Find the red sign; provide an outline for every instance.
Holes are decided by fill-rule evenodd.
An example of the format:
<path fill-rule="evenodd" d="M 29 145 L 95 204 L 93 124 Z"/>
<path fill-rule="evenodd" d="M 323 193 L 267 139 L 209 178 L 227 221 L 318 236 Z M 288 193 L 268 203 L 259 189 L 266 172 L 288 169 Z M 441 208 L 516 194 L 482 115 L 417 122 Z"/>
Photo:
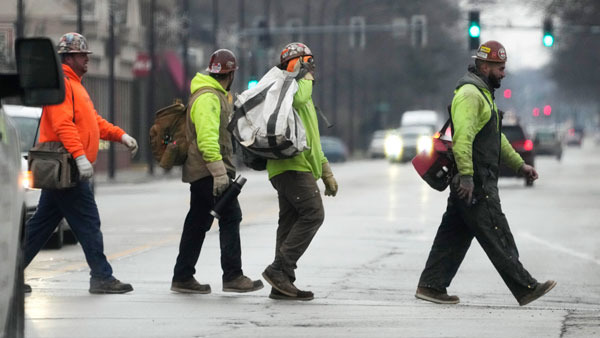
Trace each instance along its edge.
<path fill-rule="evenodd" d="M 133 65 L 133 69 L 132 69 L 134 77 L 144 77 L 148 75 L 152 67 L 152 63 L 148 54 L 147 53 L 139 52 Z"/>

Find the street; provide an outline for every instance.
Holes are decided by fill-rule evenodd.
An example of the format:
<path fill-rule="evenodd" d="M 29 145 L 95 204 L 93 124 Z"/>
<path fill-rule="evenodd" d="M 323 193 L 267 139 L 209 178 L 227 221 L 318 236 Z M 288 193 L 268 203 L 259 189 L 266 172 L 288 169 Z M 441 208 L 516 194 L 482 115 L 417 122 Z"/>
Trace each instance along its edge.
<path fill-rule="evenodd" d="M 315 300 L 308 302 L 276 301 L 268 298 L 270 286 L 254 293 L 236 294 L 222 292 L 217 224 L 208 234 L 197 266 L 196 280 L 212 285 L 212 293 L 208 295 L 187 295 L 172 293 L 169 289 L 180 236 L 189 201 L 189 185 L 182 183 L 176 172 L 164 177 L 98 184 L 96 193 L 102 224 L 106 254 L 118 279 L 133 284 L 134 292 L 123 295 L 92 295 L 88 293 L 89 270 L 79 245 L 41 251 L 24 273 L 34 291 L 26 297 L 26 337 L 443 337 L 600 337 L 600 179 L 600 147 L 590 141 L 581 148 L 566 148 L 561 163 L 552 157 L 536 157 L 536 165 L 540 178 L 533 188 L 526 188 L 522 179 L 506 178 L 500 180 L 500 196 L 524 266 L 539 281 L 556 280 L 558 284 L 549 294 L 527 306 L 519 307 L 477 242 L 473 243 L 448 292 L 460 296 L 459 305 L 438 305 L 415 299 L 416 286 L 445 207 L 447 192 L 438 193 L 422 182 L 410 164 L 390 164 L 384 160 L 363 160 L 331 165 L 340 187 L 336 198 L 324 197 L 326 219 L 308 250 L 298 263 L 296 286 L 315 292 Z M 246 275 L 256 280 L 273 258 L 278 209 L 276 193 L 268 181 L 266 172 L 242 171 L 242 175 L 249 179 L 240 196 L 244 218 L 241 229 L 243 267 Z"/>

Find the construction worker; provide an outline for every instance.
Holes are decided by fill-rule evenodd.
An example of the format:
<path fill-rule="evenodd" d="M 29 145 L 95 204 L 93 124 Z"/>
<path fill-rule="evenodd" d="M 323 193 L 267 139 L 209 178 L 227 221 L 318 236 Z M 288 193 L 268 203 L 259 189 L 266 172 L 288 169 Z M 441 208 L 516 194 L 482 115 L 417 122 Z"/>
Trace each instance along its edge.
<path fill-rule="evenodd" d="M 328 162 L 321 149 L 317 115 L 312 99 L 312 94 L 315 66 L 312 53 L 306 45 L 295 42 L 287 45 L 281 53 L 279 68 L 291 72 L 297 72 L 298 90 L 294 96 L 293 105 L 301 119 L 306 131 L 308 149 L 292 158 L 267 161 L 267 169 L 269 178 L 278 195 L 279 207 L 279 218 L 276 241 L 275 260 L 263 271 L 263 277 L 273 287 L 269 297 L 273 299 L 309 300 L 314 298 L 313 292 L 300 290 L 294 285 L 296 264 L 309 245 L 324 219 L 324 209 L 317 181 L 321 177 L 325 186 L 325 195 L 336 196 L 338 186 Z"/>
<path fill-rule="evenodd" d="M 207 71 L 208 75 L 197 73 L 191 82 L 192 95 L 189 102 L 186 125 L 186 136 L 190 142 L 187 154 L 187 159 L 183 167 L 182 180 L 190 184 L 191 199 L 189 211 L 185 220 L 171 286 L 172 292 L 206 294 L 212 292 L 209 284 L 200 284 L 194 277 L 195 268 L 205 237 L 205 233 L 211 228 L 214 218 L 210 213 L 217 199 L 228 187 L 236 172 L 233 162 L 233 152 L 231 136 L 226 127 L 234 109 L 228 97 L 228 93 L 233 82 L 235 72 L 238 68 L 235 55 L 227 49 L 219 49 L 211 55 Z M 219 223 L 219 231 L 223 288 L 224 292 L 250 292 L 264 288 L 261 280 L 254 281 L 244 275 L 242 270 L 240 237 L 239 228 L 242 217 L 240 206 L 237 197 L 222 213 Z"/>
<path fill-rule="evenodd" d="M 65 78 L 65 100 L 59 105 L 44 106 L 40 123 L 39 142 L 61 142 L 75 160 L 78 170 L 80 180 L 74 188 L 56 190 L 43 188 L 36 212 L 27 223 L 25 255 L 25 267 L 29 264 L 54 231 L 64 216 L 80 243 L 90 269 L 90 293 L 101 294 L 125 293 L 134 290 L 130 284 L 120 282 L 112 274 L 112 268 L 104 255 L 103 238 L 100 228 L 100 219 L 90 180 L 94 172 L 92 164 L 96 161 L 100 139 L 123 143 L 134 156 L 138 149 L 137 141 L 121 129 L 104 120 L 96 111 L 87 91 L 80 81 L 87 71 L 90 52 L 85 37 L 77 33 L 67 33 L 62 36 L 58 45 L 58 52 L 62 61 L 62 67 Z M 26 286 L 27 292 L 31 288 Z"/>
<path fill-rule="evenodd" d="M 476 64 L 469 66 L 467 73 L 458 81 L 451 107 L 451 115 L 453 131 L 453 151 L 458 171 L 453 180 L 446 210 L 434 241 L 424 270 L 421 275 L 416 293 L 417 298 L 441 304 L 459 304 L 459 297 L 448 295 L 446 290 L 456 273 L 474 237 L 480 244 L 509 289 L 520 305 L 526 305 L 550 291 L 557 283 L 550 280 L 539 284 L 521 264 L 517 248 L 505 216 L 502 211 L 498 191 L 498 168 L 500 161 L 532 181 L 538 178 L 536 170 L 524 161 L 501 132 L 502 118 L 494 101 L 494 90 L 499 88 L 504 77 L 507 58 L 506 50 L 499 42 L 491 40 L 481 45 L 474 57 Z"/>

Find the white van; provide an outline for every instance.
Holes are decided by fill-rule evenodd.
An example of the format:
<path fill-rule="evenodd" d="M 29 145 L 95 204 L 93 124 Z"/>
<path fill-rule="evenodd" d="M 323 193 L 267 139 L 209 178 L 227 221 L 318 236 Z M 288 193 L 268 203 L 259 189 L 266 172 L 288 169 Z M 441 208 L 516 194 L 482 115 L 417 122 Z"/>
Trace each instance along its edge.
<path fill-rule="evenodd" d="M 440 128 L 442 124 L 441 114 L 436 111 L 432 110 L 414 110 L 410 111 L 405 111 L 401 118 L 401 127 L 414 126 L 429 126 L 436 130 Z"/>

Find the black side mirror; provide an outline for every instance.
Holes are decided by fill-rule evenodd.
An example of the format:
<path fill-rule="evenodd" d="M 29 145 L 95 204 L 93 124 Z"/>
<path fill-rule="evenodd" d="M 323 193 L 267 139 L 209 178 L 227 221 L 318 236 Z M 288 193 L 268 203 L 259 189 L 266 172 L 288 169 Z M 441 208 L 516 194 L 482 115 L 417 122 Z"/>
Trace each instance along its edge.
<path fill-rule="evenodd" d="M 64 77 L 60 63 L 51 40 L 47 38 L 18 38 L 15 43 L 15 53 L 18 73 L 19 83 L 21 90 L 23 104 L 33 106 L 59 104 L 64 101 L 65 96 Z"/>

